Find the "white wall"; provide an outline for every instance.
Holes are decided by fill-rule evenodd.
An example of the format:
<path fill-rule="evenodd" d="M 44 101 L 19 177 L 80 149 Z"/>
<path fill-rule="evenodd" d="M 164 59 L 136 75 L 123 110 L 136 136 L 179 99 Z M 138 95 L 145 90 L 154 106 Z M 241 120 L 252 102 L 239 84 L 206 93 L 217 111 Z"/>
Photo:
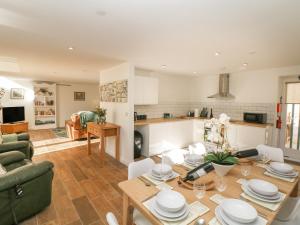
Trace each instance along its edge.
<path fill-rule="evenodd" d="M 185 76 L 166 74 L 156 72 L 148 71 L 140 69 L 136 69 L 135 71 L 135 75 L 142 76 L 156 77 L 159 81 L 159 103 L 185 102 L 189 102 L 191 99 L 192 93 L 192 89 L 190 88 L 193 84 L 193 77 L 189 76 Z"/>
<path fill-rule="evenodd" d="M 126 103 L 104 102 L 100 102 L 100 106 L 107 109 L 107 122 L 111 122 L 117 124 L 121 126 L 120 139 L 120 158 L 121 162 L 127 165 L 132 162 L 134 157 L 133 155 L 134 151 L 133 147 L 134 131 L 134 120 L 133 116 L 134 108 L 134 67 L 128 63 L 124 63 L 117 66 L 111 68 L 107 70 L 100 72 L 100 85 L 109 82 L 128 79 L 128 102 Z M 106 145 L 106 150 L 108 154 L 114 156 L 115 150 L 115 140 L 113 136 L 107 140 Z"/>
<path fill-rule="evenodd" d="M 69 119 L 72 113 L 83 110 L 93 110 L 99 103 L 99 84 L 87 84 L 67 83 L 71 86 L 63 86 L 57 85 L 57 122 L 58 126 L 63 127 L 65 126 L 65 120 Z M 3 76 L 0 79 L 0 87 L 4 87 L 6 90 L 6 95 L 2 98 L 1 103 L 3 107 L 16 106 L 25 106 L 25 120 L 29 122 L 29 127 L 34 129 L 34 102 L 33 81 L 29 80 L 21 79 L 15 79 Z M 10 99 L 10 88 L 23 88 L 25 91 L 25 95 L 24 99 L 18 100 Z M 86 101 L 74 101 L 74 91 L 86 92 Z M 1 114 L 0 118 L 2 118 Z"/>
<path fill-rule="evenodd" d="M 94 110 L 97 105 L 99 105 L 99 84 L 83 84 L 71 83 L 73 84 L 67 83 L 71 85 L 69 86 L 57 85 L 57 115 L 58 123 L 57 123 L 59 127 L 65 127 L 65 120 L 68 120 L 73 113 L 80 111 L 85 111 Z M 85 92 L 85 101 L 74 101 L 74 92 Z"/>
<path fill-rule="evenodd" d="M 230 91 L 235 97 L 235 102 L 250 103 L 274 103 L 278 101 L 279 91 L 279 77 L 282 76 L 296 75 L 300 74 L 300 66 L 294 66 L 292 67 L 288 67 L 268 69 L 263 70 L 249 71 L 244 71 L 230 74 Z M 208 75 L 206 76 L 201 76 L 195 79 L 193 83 L 193 92 L 191 97 L 192 101 L 198 101 L 202 102 L 217 101 L 213 99 L 208 99 L 207 96 L 214 94 L 218 91 L 218 75 Z"/>
<path fill-rule="evenodd" d="M 32 127 L 34 123 L 34 119 L 33 114 L 34 116 L 33 102 L 34 98 L 33 85 L 31 81 L 27 80 L 14 80 L 3 76 L 1 77 L 0 78 L 0 87 L 3 87 L 6 91 L 6 92 L 4 96 L 1 100 L 0 99 L 2 107 L 7 107 L 24 106 L 25 108 L 25 120 L 29 122 L 29 127 Z M 23 88 L 24 90 L 24 99 L 16 100 L 18 99 L 10 99 L 10 94 L 11 88 Z M 0 122 L 2 119 L 2 113 L 0 116 Z"/>

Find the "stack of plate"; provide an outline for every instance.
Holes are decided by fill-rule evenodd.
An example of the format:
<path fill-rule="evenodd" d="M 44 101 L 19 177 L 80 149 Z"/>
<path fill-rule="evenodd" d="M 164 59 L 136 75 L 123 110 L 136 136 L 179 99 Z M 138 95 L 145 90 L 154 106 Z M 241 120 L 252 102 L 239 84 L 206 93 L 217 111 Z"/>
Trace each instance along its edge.
<path fill-rule="evenodd" d="M 151 212 L 159 219 L 161 220 L 173 222 L 183 220 L 189 215 L 189 208 L 183 195 L 175 191 L 174 191 L 167 189 L 169 190 L 164 190 L 159 192 L 154 199 L 151 204 L 150 207 Z"/>
<path fill-rule="evenodd" d="M 295 171 L 291 165 L 284 163 L 276 162 L 272 162 L 266 169 L 268 172 L 274 175 L 285 178 L 293 178 L 298 176 L 298 172 Z"/>
<path fill-rule="evenodd" d="M 161 180 L 159 181 L 173 179 L 177 174 L 173 171 L 171 166 L 167 164 L 156 164 L 152 169 L 151 174 L 150 172 L 151 177 L 157 180 Z"/>
<path fill-rule="evenodd" d="M 251 179 L 251 180 L 243 184 L 242 187 L 243 191 L 249 196 L 258 200 L 270 203 L 274 203 L 282 201 L 282 195 L 278 192 L 278 187 L 271 183 L 263 180 L 257 179 Z"/>
<path fill-rule="evenodd" d="M 185 157 L 185 163 L 191 166 L 195 167 L 201 164 L 202 162 L 203 156 L 198 154 L 187 154 Z"/>
<path fill-rule="evenodd" d="M 261 221 L 258 216 L 256 209 L 252 206 L 246 202 L 238 199 L 227 199 L 222 201 L 220 205 L 216 207 L 215 212 L 215 214 L 219 222 L 223 225 L 239 225 L 243 224 L 252 225 L 257 225 L 261 224 Z"/>

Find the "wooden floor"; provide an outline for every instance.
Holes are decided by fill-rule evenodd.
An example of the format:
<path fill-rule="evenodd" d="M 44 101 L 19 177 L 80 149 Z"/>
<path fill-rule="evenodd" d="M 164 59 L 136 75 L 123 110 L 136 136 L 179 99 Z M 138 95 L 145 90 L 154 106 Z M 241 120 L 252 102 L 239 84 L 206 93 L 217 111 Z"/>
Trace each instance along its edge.
<path fill-rule="evenodd" d="M 119 182 L 127 179 L 127 167 L 117 161 L 113 158 L 107 155 L 106 165 L 101 168 L 99 164 L 99 156 L 97 143 L 92 146 L 92 155 L 88 157 L 86 146 L 78 147 L 71 149 L 40 155 L 33 158 L 33 161 L 37 161 L 48 160 L 54 163 L 55 167 L 54 169 L 55 173 L 53 182 L 52 201 L 51 205 L 43 211 L 34 217 L 23 222 L 22 225 L 93 225 L 106 224 L 105 214 L 109 211 L 113 212 L 117 217 L 120 222 L 121 220 L 122 200 L 118 185 Z M 33 140 L 41 140 L 42 137 L 47 138 L 51 138 L 51 132 L 44 131 L 30 133 Z"/>

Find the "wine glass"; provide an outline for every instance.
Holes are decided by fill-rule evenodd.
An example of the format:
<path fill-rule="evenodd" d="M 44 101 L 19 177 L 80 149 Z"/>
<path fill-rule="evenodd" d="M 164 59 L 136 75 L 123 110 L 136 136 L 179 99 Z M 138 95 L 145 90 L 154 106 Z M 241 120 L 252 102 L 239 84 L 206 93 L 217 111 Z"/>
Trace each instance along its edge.
<path fill-rule="evenodd" d="M 198 199 L 202 199 L 205 195 L 206 191 L 206 185 L 202 182 L 195 180 L 193 184 L 193 191 L 195 195 Z"/>
<path fill-rule="evenodd" d="M 245 177 L 249 176 L 251 173 L 251 165 L 247 164 L 242 164 L 241 167 L 241 174 Z"/>
<path fill-rule="evenodd" d="M 267 164 L 268 163 L 270 159 L 269 154 L 267 151 L 263 151 L 265 152 L 262 152 L 261 157 L 262 162 L 265 164 Z"/>
<path fill-rule="evenodd" d="M 227 184 L 223 176 L 216 176 L 215 181 L 216 189 L 220 192 L 224 192 L 226 190 L 227 186 Z"/>

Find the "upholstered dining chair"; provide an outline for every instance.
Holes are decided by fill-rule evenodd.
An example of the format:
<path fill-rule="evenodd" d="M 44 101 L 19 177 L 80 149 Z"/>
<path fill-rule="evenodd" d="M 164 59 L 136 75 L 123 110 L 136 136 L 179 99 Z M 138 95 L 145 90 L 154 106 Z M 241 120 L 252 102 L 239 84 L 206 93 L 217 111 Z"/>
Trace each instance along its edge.
<path fill-rule="evenodd" d="M 108 225 L 119 225 L 119 224 L 116 217 L 115 216 L 112 212 L 108 212 L 106 215 L 106 218 Z"/>
<path fill-rule="evenodd" d="M 256 148 L 260 156 L 264 154 L 267 154 L 270 160 L 278 162 L 284 162 L 284 158 L 283 151 L 282 149 L 266 145 L 260 144 L 262 145 L 258 145 Z"/>
<path fill-rule="evenodd" d="M 146 173 L 150 171 L 152 171 L 151 170 L 155 164 L 155 163 L 152 159 L 148 158 L 135 162 L 130 163 L 128 167 L 128 180 L 133 179 Z M 151 221 L 150 223 L 137 209 L 134 209 L 133 214 L 133 220 L 134 224 L 139 225 L 151 225 Z"/>

